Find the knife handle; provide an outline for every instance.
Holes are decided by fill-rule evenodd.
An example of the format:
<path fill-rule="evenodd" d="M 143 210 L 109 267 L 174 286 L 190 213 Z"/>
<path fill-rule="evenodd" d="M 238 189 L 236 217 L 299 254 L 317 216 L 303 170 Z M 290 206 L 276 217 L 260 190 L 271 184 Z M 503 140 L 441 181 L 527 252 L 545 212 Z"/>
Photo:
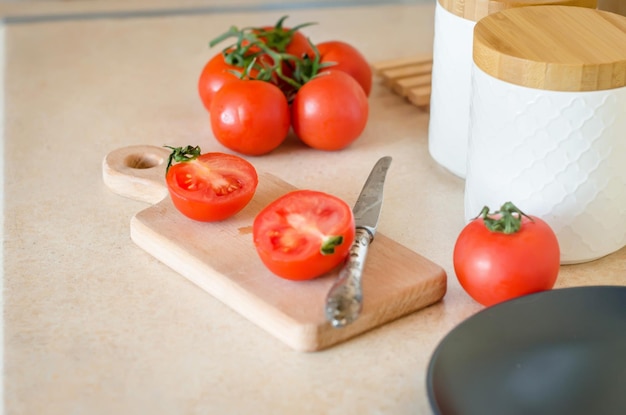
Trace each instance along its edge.
<path fill-rule="evenodd" d="M 356 228 L 355 239 L 350 249 L 348 257 L 332 287 L 327 295 L 325 311 L 326 319 L 331 323 L 333 327 L 339 328 L 351 323 L 359 316 L 362 306 L 362 289 L 361 284 L 362 274 L 369 246 L 373 238 L 371 233 L 365 229 L 361 228 Z"/>

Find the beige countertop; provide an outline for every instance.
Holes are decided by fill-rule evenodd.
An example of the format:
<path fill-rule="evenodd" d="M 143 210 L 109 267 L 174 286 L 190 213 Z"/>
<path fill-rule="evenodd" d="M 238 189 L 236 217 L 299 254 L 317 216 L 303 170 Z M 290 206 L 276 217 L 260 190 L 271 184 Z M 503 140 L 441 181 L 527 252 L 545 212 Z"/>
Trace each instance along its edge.
<path fill-rule="evenodd" d="M 77 9 L 29 9 L 22 14 L 13 9 L 1 30 L 3 54 L 3 182 L 4 396 L 7 414 L 430 414 L 425 382 L 427 364 L 435 347 L 454 326 L 483 308 L 462 292 L 452 269 L 452 248 L 463 224 L 463 182 L 430 160 L 427 148 L 428 116 L 376 82 L 370 98 L 370 119 L 364 135 L 345 151 L 328 153 L 311 150 L 292 140 L 270 155 L 250 159 L 260 171 L 269 171 L 299 187 L 328 191 L 353 203 L 373 163 L 384 154 L 394 158 L 388 177 L 380 231 L 442 266 L 448 274 L 448 293 L 439 303 L 322 352 L 302 353 L 293 351 L 137 247 L 129 237 L 129 218 L 147 205 L 115 195 L 101 181 L 101 161 L 109 151 L 132 144 L 173 145 L 200 144 L 204 151 L 225 151 L 213 138 L 207 117 L 196 94 L 196 80 L 203 65 L 212 54 L 207 41 L 231 25 L 266 25 L 289 13 L 289 23 L 319 22 L 305 31 L 314 40 L 342 39 L 356 45 L 372 62 L 432 51 L 433 3 L 400 2 L 386 5 L 333 4 L 318 2 L 313 8 L 293 1 L 290 7 L 257 8 L 252 1 L 236 3 L 242 8 L 199 8 L 200 1 L 161 13 L 111 13 L 109 8 L 72 16 Z M 625 283 L 626 248 L 592 263 L 563 266 L 556 287 Z"/>

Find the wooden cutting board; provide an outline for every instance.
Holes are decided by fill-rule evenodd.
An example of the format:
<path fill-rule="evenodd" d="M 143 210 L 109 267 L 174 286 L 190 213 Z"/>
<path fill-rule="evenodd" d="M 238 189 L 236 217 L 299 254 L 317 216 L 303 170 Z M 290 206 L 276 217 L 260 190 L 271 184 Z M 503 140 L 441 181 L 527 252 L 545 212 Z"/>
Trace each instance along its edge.
<path fill-rule="evenodd" d="M 442 268 L 420 255 L 379 233 L 370 247 L 363 278 L 364 303 L 361 316 L 354 323 L 343 328 L 333 328 L 324 318 L 324 300 L 337 272 L 310 281 L 296 282 L 281 279 L 267 270 L 258 257 L 252 241 L 252 223 L 257 213 L 273 200 L 295 187 L 268 173 L 259 173 L 259 184 L 254 198 L 246 208 L 233 217 L 221 222 L 203 223 L 188 219 L 178 212 L 171 202 L 164 181 L 166 162 L 170 151 L 156 146 L 132 146 L 114 150 L 103 159 L 103 179 L 106 185 L 118 194 L 153 204 L 131 218 L 130 231 L 132 240 L 143 249 L 248 319 L 296 350 L 301 351 L 317 351 L 336 344 L 376 327 L 439 301 L 446 292 L 446 274 Z"/>

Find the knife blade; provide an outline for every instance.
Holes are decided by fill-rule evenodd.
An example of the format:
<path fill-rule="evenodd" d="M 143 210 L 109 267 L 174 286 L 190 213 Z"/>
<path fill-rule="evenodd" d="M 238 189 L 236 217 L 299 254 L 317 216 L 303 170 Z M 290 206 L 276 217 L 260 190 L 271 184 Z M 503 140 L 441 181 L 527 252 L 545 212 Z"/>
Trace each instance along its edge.
<path fill-rule="evenodd" d="M 387 155 L 378 160 L 370 173 L 358 198 L 353 208 L 353 213 L 355 220 L 355 239 L 350 249 L 347 259 L 327 295 L 325 305 L 325 316 L 334 328 L 341 328 L 351 323 L 359 317 L 362 307 L 362 290 L 361 283 L 363 270 L 369 246 L 374 239 L 382 207 L 384 183 L 392 158 Z"/>

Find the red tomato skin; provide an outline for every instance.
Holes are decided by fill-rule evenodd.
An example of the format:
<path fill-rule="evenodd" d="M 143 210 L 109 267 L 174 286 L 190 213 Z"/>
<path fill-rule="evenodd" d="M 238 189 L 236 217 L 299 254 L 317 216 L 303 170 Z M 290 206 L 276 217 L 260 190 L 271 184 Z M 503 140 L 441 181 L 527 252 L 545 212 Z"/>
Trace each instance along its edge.
<path fill-rule="evenodd" d="M 299 57 L 297 58 L 302 58 L 305 54 L 311 57 L 314 56 L 314 51 L 307 38 L 303 33 L 297 30 L 292 33 L 291 41 L 287 45 L 284 52 Z M 266 26 L 261 29 L 265 31 L 270 31 L 275 30 L 275 26 Z M 284 33 L 292 29 L 287 27 L 282 29 Z M 262 37 L 260 38 L 267 44 L 266 40 Z"/>
<path fill-rule="evenodd" d="M 232 150 L 246 155 L 257 156 L 269 153 L 276 148 L 285 140 L 290 128 L 290 111 L 287 99 L 278 87 L 268 82 L 255 80 L 239 80 L 225 85 L 215 94 L 210 109 L 210 122 L 215 138 L 223 145 Z"/>
<path fill-rule="evenodd" d="M 198 92 L 203 106 L 208 110 L 210 109 L 210 105 L 215 94 L 224 84 L 238 79 L 238 77 L 230 71 L 232 70 L 242 72 L 243 69 L 225 63 L 223 55 L 220 52 L 208 61 L 201 72 L 198 82 Z"/>
<path fill-rule="evenodd" d="M 291 42 L 287 45 L 286 49 L 286 53 L 302 58 L 305 54 L 311 57 L 315 56 L 314 55 L 314 51 L 310 44 L 306 36 L 299 31 L 294 31 Z"/>
<path fill-rule="evenodd" d="M 326 274 L 344 261 L 348 254 L 355 237 L 355 227 L 353 214 L 349 206 L 342 200 L 334 196 L 322 192 L 307 190 L 299 190 L 288 193 L 277 199 L 264 208 L 256 217 L 253 226 L 253 240 L 260 259 L 271 272 L 284 279 L 296 281 L 310 280 Z M 320 251 L 321 244 L 300 242 L 297 247 L 302 249 L 298 252 L 281 249 L 280 243 L 272 243 L 276 231 L 282 232 L 284 227 L 276 226 L 276 217 L 284 214 L 288 211 L 300 212 L 328 206 L 335 212 L 337 220 L 324 231 L 329 234 L 343 236 L 343 242 L 336 247 L 334 254 L 322 255 Z"/>
<path fill-rule="evenodd" d="M 354 47 L 346 42 L 338 41 L 330 41 L 317 44 L 316 46 L 321 56 L 321 63 L 326 63 L 333 62 L 336 64 L 321 71 L 334 70 L 340 70 L 350 75 L 360 84 L 367 96 L 369 96 L 371 91 L 373 80 L 373 73 L 370 65 L 363 55 Z"/>
<path fill-rule="evenodd" d="M 524 295 L 552 289 L 557 279 L 560 267 L 560 251 L 558 241 L 555 234 L 548 224 L 539 218 L 532 216 L 534 222 L 523 216 L 520 232 L 512 234 L 493 232 L 488 229 L 481 218 L 473 220 L 462 230 L 455 245 L 453 256 L 454 269 L 459 282 L 463 288 L 474 300 L 486 307 Z"/>
<path fill-rule="evenodd" d="M 328 71 L 319 74 L 300 88 L 291 105 L 292 123 L 295 134 L 307 145 L 318 150 L 333 151 L 340 150 L 349 146 L 360 136 L 366 127 L 369 110 L 368 99 L 360 85 L 350 76 L 340 71 Z"/>
<path fill-rule="evenodd" d="M 196 221 L 207 222 L 221 221 L 227 219 L 241 211 L 253 198 L 258 184 L 258 176 L 256 170 L 252 164 L 238 156 L 222 153 L 204 153 L 196 161 L 205 164 L 215 171 L 238 186 L 237 191 L 218 196 L 207 188 L 203 191 L 193 191 L 186 189 L 181 185 L 186 179 L 186 173 L 194 172 L 194 166 L 189 162 L 176 164 L 171 167 L 166 175 L 166 182 L 171 199 L 177 210 L 187 217 Z"/>

